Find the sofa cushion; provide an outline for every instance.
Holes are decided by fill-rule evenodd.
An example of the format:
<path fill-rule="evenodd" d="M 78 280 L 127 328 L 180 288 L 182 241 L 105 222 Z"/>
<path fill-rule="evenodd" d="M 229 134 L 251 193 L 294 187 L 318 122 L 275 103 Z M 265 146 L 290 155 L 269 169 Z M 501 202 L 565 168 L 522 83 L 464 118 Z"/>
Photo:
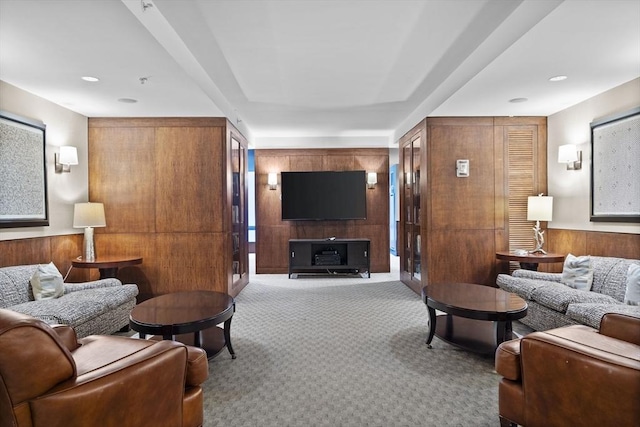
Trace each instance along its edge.
<path fill-rule="evenodd" d="M 581 303 L 580 303 L 573 303 L 568 306 L 566 314 L 568 317 L 580 323 L 599 329 L 602 317 L 607 313 L 611 313 L 626 314 L 631 316 L 640 318 L 640 306 L 633 306 L 620 303 L 616 304 Z"/>
<path fill-rule="evenodd" d="M 39 265 L 36 264 L 32 265 L 27 265 L 6 267 L 0 268 L 0 308 L 7 308 L 14 305 L 23 303 L 34 300 L 29 283 L 29 281 Z"/>
<path fill-rule="evenodd" d="M 72 326 L 76 326 L 86 322 L 117 307 L 134 298 L 138 292 L 137 285 L 123 285 L 123 286 L 74 292 L 68 293 L 61 297 L 56 299 L 33 301 L 9 307 L 9 309 L 41 319 L 50 324 L 58 323 Z"/>
<path fill-rule="evenodd" d="M 542 305 L 562 313 L 565 312 L 569 304 L 574 303 L 590 303 L 613 304 L 622 304 L 622 303 L 607 295 L 600 294 L 595 292 L 585 291 L 571 288 L 563 284 L 553 283 L 549 283 L 549 286 L 539 287 L 532 292 L 531 299 Z"/>
<path fill-rule="evenodd" d="M 507 292 L 514 293 L 522 298 L 526 300 L 531 300 L 533 292 L 537 289 L 549 286 L 555 282 L 551 282 L 543 280 L 523 279 L 504 274 L 499 274 L 496 282 L 499 288 Z"/>
<path fill-rule="evenodd" d="M 47 264 L 39 265 L 30 280 L 32 292 L 35 300 L 49 299 L 58 298 L 64 294 L 64 286 L 62 276 L 52 261 L 51 263 Z"/>
<path fill-rule="evenodd" d="M 617 300 L 623 302 L 626 289 L 627 274 L 630 263 L 640 265 L 640 260 L 628 259 L 609 257 L 600 257 L 592 256 L 592 264 L 594 271 L 594 275 L 593 284 L 591 290 L 593 291 L 611 296 Z"/>
<path fill-rule="evenodd" d="M 591 289 L 593 278 L 593 270 L 590 256 L 581 256 L 577 257 L 569 253 L 566 257 L 563 267 L 562 278 L 562 283 L 572 288 L 587 291 Z"/>
<path fill-rule="evenodd" d="M 625 304 L 634 305 L 640 305 L 640 265 L 630 264 L 627 273 L 627 277 L 626 290 L 624 300 Z"/>

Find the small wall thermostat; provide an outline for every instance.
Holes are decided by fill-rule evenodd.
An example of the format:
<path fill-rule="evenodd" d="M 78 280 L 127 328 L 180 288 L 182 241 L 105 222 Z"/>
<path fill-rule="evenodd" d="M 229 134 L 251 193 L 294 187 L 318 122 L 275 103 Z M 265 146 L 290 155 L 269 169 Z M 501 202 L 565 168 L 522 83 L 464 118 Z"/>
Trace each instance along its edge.
<path fill-rule="evenodd" d="M 459 177 L 469 177 L 469 160 L 467 159 L 459 159 L 457 160 L 456 161 L 456 176 Z"/>

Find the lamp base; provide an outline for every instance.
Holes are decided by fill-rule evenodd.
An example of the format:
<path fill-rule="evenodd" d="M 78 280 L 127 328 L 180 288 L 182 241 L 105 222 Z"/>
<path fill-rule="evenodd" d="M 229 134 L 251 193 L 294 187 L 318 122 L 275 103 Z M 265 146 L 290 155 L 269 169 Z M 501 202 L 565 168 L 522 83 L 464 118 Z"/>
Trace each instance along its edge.
<path fill-rule="evenodd" d="M 94 227 L 86 227 L 84 232 L 83 251 L 83 259 L 86 261 L 96 261 L 96 254 L 94 242 Z"/>
<path fill-rule="evenodd" d="M 544 242 L 544 232 L 540 227 L 540 222 L 536 220 L 536 225 L 533 229 L 534 233 L 534 237 L 536 244 L 536 248 L 533 250 L 528 252 L 530 253 L 528 254 L 541 253 L 546 255 L 548 253 L 546 252 L 542 249 Z"/>

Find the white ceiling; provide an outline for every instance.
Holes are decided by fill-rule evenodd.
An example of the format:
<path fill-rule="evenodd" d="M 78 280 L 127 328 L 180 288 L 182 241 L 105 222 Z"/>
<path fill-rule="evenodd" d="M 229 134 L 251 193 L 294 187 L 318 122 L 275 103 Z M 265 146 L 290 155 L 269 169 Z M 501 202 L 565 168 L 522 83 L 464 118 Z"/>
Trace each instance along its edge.
<path fill-rule="evenodd" d="M 636 0 L 142 0 L 0 0 L 0 79 L 88 117 L 227 116 L 247 135 L 255 148 L 276 147 L 390 146 L 418 121 L 427 116 L 547 116 L 640 76 L 640 1 Z M 562 74 L 569 76 L 564 82 L 549 82 L 547 78 Z M 98 83 L 81 81 L 80 76 L 98 76 Z M 525 103 L 509 103 L 512 98 L 529 98 Z M 137 103 L 118 102 L 120 98 L 137 99 Z"/>

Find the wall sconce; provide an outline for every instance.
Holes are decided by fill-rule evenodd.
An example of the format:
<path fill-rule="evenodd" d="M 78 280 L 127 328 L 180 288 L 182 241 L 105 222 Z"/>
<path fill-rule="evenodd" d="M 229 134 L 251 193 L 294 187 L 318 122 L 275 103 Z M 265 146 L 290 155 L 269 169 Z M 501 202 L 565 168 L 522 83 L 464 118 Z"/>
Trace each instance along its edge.
<path fill-rule="evenodd" d="M 582 161 L 582 151 L 577 149 L 576 145 L 569 144 L 559 146 L 558 153 L 558 163 L 567 163 L 567 170 L 580 170 Z"/>
<path fill-rule="evenodd" d="M 267 182 L 270 190 L 276 190 L 277 188 L 277 173 L 273 172 L 269 172 L 271 173 L 268 173 L 268 178 Z"/>
<path fill-rule="evenodd" d="M 96 257 L 96 254 L 94 242 L 94 227 L 105 227 L 106 223 L 104 209 L 104 205 L 101 203 L 76 203 L 74 206 L 74 213 L 73 228 L 84 228 L 83 255 L 83 261 L 95 261 Z"/>
<path fill-rule="evenodd" d="M 537 196 L 528 196 L 527 213 L 527 221 L 536 221 L 536 225 L 533 229 L 534 233 L 534 237 L 536 244 L 536 248 L 528 253 L 538 253 L 547 254 L 542 248 L 544 243 L 544 232 L 540 228 L 540 221 L 552 221 L 553 201 L 553 197 L 549 196 L 542 196 L 542 193 Z"/>
<path fill-rule="evenodd" d="M 78 160 L 77 151 L 76 147 L 72 146 L 61 146 L 59 153 L 54 153 L 55 169 L 55 173 L 70 173 L 70 165 L 78 165 Z"/>
<path fill-rule="evenodd" d="M 368 172 L 367 175 L 367 188 L 369 189 L 373 189 L 376 187 L 377 181 L 377 173 L 375 172 Z"/>

